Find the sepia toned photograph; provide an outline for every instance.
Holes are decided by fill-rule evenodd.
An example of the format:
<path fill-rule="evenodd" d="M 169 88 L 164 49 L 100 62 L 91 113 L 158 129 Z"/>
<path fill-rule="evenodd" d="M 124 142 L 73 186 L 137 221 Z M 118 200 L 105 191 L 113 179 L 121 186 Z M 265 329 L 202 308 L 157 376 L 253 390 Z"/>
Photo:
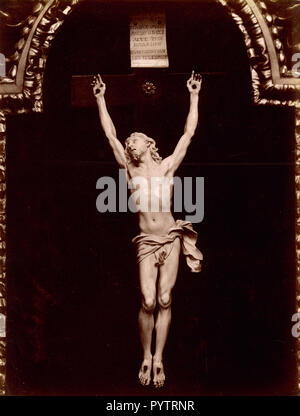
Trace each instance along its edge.
<path fill-rule="evenodd" d="M 300 2 L 295 0 L 0 0 L 0 396 L 110 396 L 107 411 L 130 410 L 138 414 L 142 404 L 131 402 L 128 409 L 116 400 L 131 397 L 170 397 L 175 402 L 152 402 L 150 410 L 195 411 L 193 401 L 176 402 L 178 397 L 231 396 L 298 396 L 300 383 L 300 149 Z"/>

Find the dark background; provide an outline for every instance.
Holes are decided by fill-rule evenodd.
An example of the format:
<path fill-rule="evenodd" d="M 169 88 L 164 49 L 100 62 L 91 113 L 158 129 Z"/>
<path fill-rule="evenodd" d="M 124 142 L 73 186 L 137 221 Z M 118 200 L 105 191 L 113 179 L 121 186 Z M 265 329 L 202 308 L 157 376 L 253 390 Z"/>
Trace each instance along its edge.
<path fill-rule="evenodd" d="M 161 155 L 165 157 L 171 153 L 182 133 L 188 109 L 188 95 L 185 84 L 186 76 L 194 69 L 203 73 L 203 86 L 199 106 L 199 127 L 178 176 L 205 177 L 205 214 L 203 222 L 193 226 L 199 234 L 198 245 L 204 255 L 203 273 L 191 274 L 183 258 L 174 292 L 172 324 L 165 352 L 166 386 L 160 393 L 173 395 L 288 394 L 296 394 L 295 341 L 291 334 L 291 317 L 295 310 L 294 184 L 293 113 L 292 109 L 266 106 L 253 106 L 251 102 L 251 82 L 246 51 L 240 32 L 220 5 L 168 2 L 164 5 L 167 13 L 167 41 L 170 64 L 169 69 L 135 70 L 130 68 L 128 16 L 135 6 L 90 2 L 79 6 L 64 23 L 51 48 L 44 79 L 44 113 L 8 117 L 7 166 L 7 251 L 8 311 L 7 382 L 9 394 L 89 394 L 144 395 L 159 392 L 138 385 L 137 376 L 142 356 L 138 337 L 137 316 L 139 305 L 138 275 L 132 238 L 139 232 L 133 213 L 99 213 L 96 209 L 96 180 L 102 176 L 118 177 L 118 167 L 100 128 L 96 106 L 71 106 L 71 75 L 107 74 L 134 75 L 135 98 L 130 105 L 110 97 L 107 84 L 107 102 L 121 142 L 133 131 L 140 130 L 157 140 Z M 140 88 L 144 80 L 154 81 L 159 87 L 156 96 L 144 98 Z"/>

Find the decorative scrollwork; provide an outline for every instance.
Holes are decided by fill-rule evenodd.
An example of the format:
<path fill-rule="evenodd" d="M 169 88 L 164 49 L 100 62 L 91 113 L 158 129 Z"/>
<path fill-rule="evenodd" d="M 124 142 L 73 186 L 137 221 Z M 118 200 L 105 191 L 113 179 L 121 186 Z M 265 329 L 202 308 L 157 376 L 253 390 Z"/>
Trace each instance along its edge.
<path fill-rule="evenodd" d="M 271 35 L 272 34 L 280 65 L 280 72 L 282 77 L 293 77 L 292 67 L 294 63 L 293 58 L 294 54 L 300 53 L 300 29 L 299 25 L 300 13 L 300 4 L 298 0 L 265 0 L 265 2 L 261 1 L 258 4 L 269 26 Z"/>
<path fill-rule="evenodd" d="M 5 393 L 5 368 L 6 358 L 5 327 L 6 305 L 6 288 L 5 284 L 6 270 L 6 160 L 5 156 L 6 130 L 6 121 L 4 112 L 0 110 L 0 316 L 1 324 L 0 333 L 0 395 Z"/>
<path fill-rule="evenodd" d="M 296 147 L 295 152 L 296 156 L 295 171 L 296 199 L 296 262 L 296 302 L 297 312 L 300 313 L 300 106 L 296 109 L 295 126 L 295 131 Z M 300 390 L 300 336 L 297 340 L 298 346 L 297 356 L 298 376 L 298 386 Z"/>
<path fill-rule="evenodd" d="M 247 49 L 251 70 L 254 103 L 295 106 L 300 97 L 300 82 L 289 83 L 287 77 L 285 82 L 276 82 L 274 74 L 279 66 L 278 76 L 291 76 L 286 63 L 286 59 L 283 49 L 283 43 L 279 36 L 280 31 L 275 19 L 283 19 L 282 13 L 275 18 L 273 14 L 268 11 L 267 7 L 275 7 L 279 10 L 277 3 L 280 4 L 281 10 L 289 10 L 288 6 L 284 9 L 282 1 L 276 0 L 266 0 L 266 2 L 254 0 L 215 0 L 220 2 L 228 11 L 242 32 Z M 73 9 L 79 0 L 68 1 L 64 0 L 44 0 L 36 3 L 33 14 L 26 19 L 22 29 L 22 36 L 16 44 L 16 50 L 9 60 L 11 65 L 8 76 L 0 81 L 0 93 L 22 93 L 31 104 L 32 111 L 42 111 L 42 81 L 46 60 L 51 43 L 65 18 Z M 16 91 L 8 87 L 11 83 L 16 83 Z M 1 85 L 6 85 L 7 89 L 1 90 Z M 296 0 L 289 0 L 288 4 L 292 3 Z"/>
<path fill-rule="evenodd" d="M 250 0 L 218 0 L 222 5 L 226 7 L 228 12 L 231 16 L 238 26 L 243 36 L 247 51 L 251 68 L 253 100 L 256 104 L 266 104 L 286 106 L 296 106 L 300 101 L 300 81 L 293 79 L 291 83 L 288 78 L 281 79 L 279 70 L 280 66 L 278 62 L 281 62 L 281 69 L 283 73 L 287 73 L 287 69 L 285 65 L 285 56 L 282 49 L 282 44 L 278 38 L 273 38 L 271 34 L 271 30 L 276 31 L 273 25 L 273 19 L 271 15 L 267 13 L 265 2 Z"/>
<path fill-rule="evenodd" d="M 281 31 L 275 24 L 275 16 L 270 13 L 269 12 L 265 2 L 261 1 L 260 0 L 257 4 L 263 16 L 265 21 L 269 28 L 270 33 L 272 37 L 276 52 L 278 61 L 281 69 L 280 70 L 281 74 L 283 75 L 287 73 L 286 59 L 285 54 L 283 49 L 283 45 L 280 39 L 279 40 L 279 35 Z"/>
<path fill-rule="evenodd" d="M 24 97 L 31 101 L 33 111 L 40 112 L 42 111 L 42 84 L 44 71 L 50 46 L 58 30 L 63 23 L 66 17 L 73 9 L 78 2 L 78 0 L 74 0 L 70 1 L 56 1 L 51 5 L 42 19 L 33 37 L 28 55 L 28 57 L 24 79 Z"/>
<path fill-rule="evenodd" d="M 249 60 L 251 67 L 253 101 L 258 104 L 261 97 L 261 89 L 263 88 L 268 89 L 271 85 L 271 68 L 267 48 L 263 34 L 258 22 L 252 10 L 246 0 L 219 0 L 222 5 L 225 6 L 242 33 L 247 50 Z"/>
<path fill-rule="evenodd" d="M 79 0 L 45 0 L 42 2 L 37 2 L 33 10 L 33 14 L 26 19 L 21 31 L 22 36 L 17 43 L 15 52 L 8 60 L 10 67 L 7 77 L 1 79 L 0 84 L 0 106 L 5 109 L 5 101 L 14 95 L 14 99 L 21 100 L 19 107 L 23 107 L 25 112 L 32 110 L 38 112 L 42 112 L 42 85 L 43 77 L 46 61 L 51 44 L 58 30 L 63 23 L 65 19 L 79 2 Z M 11 84 L 16 88 L 11 90 Z"/>
<path fill-rule="evenodd" d="M 291 35 L 286 37 L 285 42 L 283 34 L 294 15 L 295 0 L 215 0 L 224 6 L 241 31 L 248 54 L 252 80 L 253 100 L 255 104 L 265 104 L 291 106 L 297 106 L 296 127 L 296 183 L 297 205 L 297 227 L 296 236 L 297 252 L 298 308 L 300 312 L 300 101 L 299 97 L 300 87 L 296 79 L 291 80 L 290 59 L 290 53 L 300 50 L 300 42 L 292 39 L 300 30 L 293 25 Z M 6 256 L 5 252 L 6 214 L 6 169 L 5 162 L 6 124 L 5 117 L 7 113 L 19 113 L 33 111 L 42 112 L 42 83 L 47 58 L 52 42 L 65 19 L 74 9 L 80 0 L 32 0 L 28 16 L 19 15 L 15 17 L 7 10 L 3 10 L 0 14 L 0 22 L 20 34 L 13 53 L 7 60 L 8 76 L 0 78 L 0 314 L 5 315 L 5 272 Z M 0 337 L 0 393 L 4 394 L 5 386 L 5 337 Z M 148 85 L 145 90 L 155 94 L 155 86 Z M 300 367 L 300 351 L 298 362 Z"/>
<path fill-rule="evenodd" d="M 8 7 L 8 11 L 1 11 L 0 17 L 6 27 L 14 27 L 19 35 L 19 40 L 15 45 L 15 49 L 13 54 L 6 59 L 7 72 L 7 76 L 3 77 L 0 77 L 0 84 L 7 83 L 13 83 L 16 81 L 17 69 L 21 54 L 29 34 L 36 20 L 44 6 L 47 2 L 47 0 L 36 2 L 29 4 L 30 8 L 26 7 L 17 9 L 23 11 L 22 15 L 13 16 Z M 12 10 L 16 11 L 16 7 Z M 20 21 L 15 19 L 19 19 L 23 19 Z"/>

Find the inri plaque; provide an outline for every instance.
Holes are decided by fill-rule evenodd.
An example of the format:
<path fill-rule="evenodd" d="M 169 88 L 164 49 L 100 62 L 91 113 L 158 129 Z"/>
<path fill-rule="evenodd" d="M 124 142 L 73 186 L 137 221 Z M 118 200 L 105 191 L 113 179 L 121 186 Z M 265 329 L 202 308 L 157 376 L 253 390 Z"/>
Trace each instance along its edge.
<path fill-rule="evenodd" d="M 168 54 L 167 53 L 166 30 L 166 18 L 165 13 L 150 12 L 148 13 L 143 13 L 132 15 L 130 23 L 130 43 L 131 67 L 148 67 L 165 68 L 169 66 Z"/>

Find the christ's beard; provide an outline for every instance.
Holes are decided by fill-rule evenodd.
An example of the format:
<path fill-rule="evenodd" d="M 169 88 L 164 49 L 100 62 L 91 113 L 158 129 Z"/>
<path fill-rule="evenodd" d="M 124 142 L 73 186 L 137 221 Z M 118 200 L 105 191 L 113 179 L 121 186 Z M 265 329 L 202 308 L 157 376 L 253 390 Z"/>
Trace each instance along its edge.
<path fill-rule="evenodd" d="M 139 162 L 141 159 L 141 153 L 138 153 L 134 151 L 132 152 L 130 152 L 130 156 L 133 161 L 135 162 Z"/>

